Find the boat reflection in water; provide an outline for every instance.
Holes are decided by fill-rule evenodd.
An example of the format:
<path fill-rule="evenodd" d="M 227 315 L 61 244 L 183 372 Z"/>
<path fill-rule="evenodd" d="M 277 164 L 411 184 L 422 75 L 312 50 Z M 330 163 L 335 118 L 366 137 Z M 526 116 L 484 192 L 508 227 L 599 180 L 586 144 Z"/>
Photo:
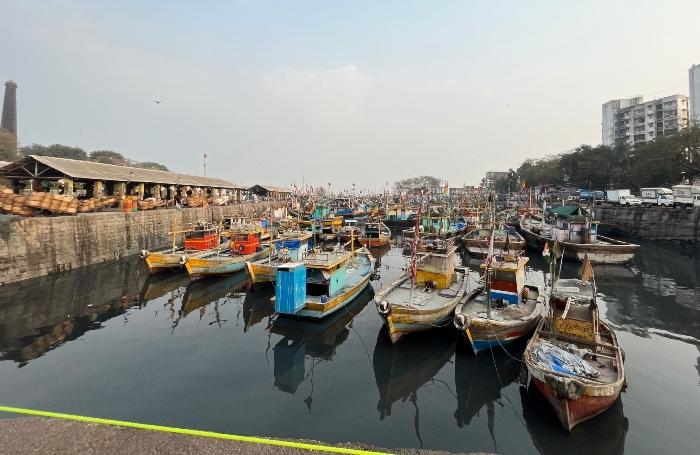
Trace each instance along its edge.
<path fill-rule="evenodd" d="M 170 293 L 170 297 L 175 297 L 174 293 L 187 286 L 191 282 L 185 273 L 175 273 L 173 274 L 151 274 L 147 276 L 144 284 L 141 290 L 140 297 L 140 302 L 147 302 L 155 300 Z"/>
<path fill-rule="evenodd" d="M 469 426 L 473 418 L 479 415 L 482 409 L 486 406 L 488 430 L 495 441 L 494 431 L 495 425 L 495 412 L 494 403 L 499 403 L 502 398 L 502 389 L 517 381 L 520 370 L 520 363 L 518 359 L 526 344 L 525 340 L 519 340 L 508 347 L 510 355 L 501 349 L 493 349 L 491 354 L 476 356 L 472 355 L 467 349 L 463 350 L 459 349 L 455 357 L 455 379 L 457 399 L 457 408 L 454 415 L 459 428 Z"/>
<path fill-rule="evenodd" d="M 528 389 L 521 385 L 520 390 L 523 418 L 535 446 L 542 455 L 569 454 L 575 455 L 602 454 L 624 454 L 626 436 L 628 429 L 628 419 L 624 416 L 622 400 L 618 397 L 615 403 L 605 412 L 595 418 L 577 425 L 573 431 L 569 432 L 562 429 L 557 417 L 551 410 L 546 400 L 532 384 Z"/>
<path fill-rule="evenodd" d="M 202 281 L 194 281 L 189 284 L 182 299 L 182 304 L 180 312 L 183 318 L 193 311 L 197 309 L 202 309 L 210 303 L 217 302 L 222 299 L 237 297 L 243 298 L 249 280 L 246 273 L 238 273 L 233 275 L 227 276 L 216 280 Z"/>
<path fill-rule="evenodd" d="M 379 332 L 373 355 L 373 367 L 377 386 L 379 393 L 379 400 L 377 407 L 381 421 L 392 414 L 392 405 L 398 400 L 411 402 L 415 409 L 415 431 L 419 444 L 423 445 L 420 429 L 420 416 L 417 397 L 418 391 L 424 384 L 434 381 L 435 376 L 451 358 L 455 352 L 457 337 L 456 331 L 451 327 L 447 327 L 426 332 L 417 333 L 397 344 L 392 343 L 386 330 L 382 328 Z"/>
<path fill-rule="evenodd" d="M 349 336 L 354 317 L 363 311 L 371 300 L 374 294 L 371 286 L 366 288 L 349 305 L 326 318 L 318 320 L 283 318 L 277 318 L 271 326 L 270 332 L 284 337 L 273 347 L 274 357 L 274 388 L 287 393 L 294 394 L 307 377 L 311 376 L 311 392 L 305 401 L 310 411 L 313 391 L 313 369 L 322 362 L 331 360 L 336 354 L 336 350 Z M 307 371 L 305 360 L 308 356 L 311 360 L 311 365 Z"/>

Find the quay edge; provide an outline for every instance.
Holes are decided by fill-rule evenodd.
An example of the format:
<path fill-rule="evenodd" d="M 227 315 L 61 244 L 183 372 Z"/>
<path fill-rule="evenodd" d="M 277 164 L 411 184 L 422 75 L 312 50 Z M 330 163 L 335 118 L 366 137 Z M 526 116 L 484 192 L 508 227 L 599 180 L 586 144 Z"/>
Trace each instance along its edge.
<path fill-rule="evenodd" d="M 0 215 L 0 285 L 61 272 L 89 265 L 107 262 L 138 254 L 143 249 L 153 250 L 166 247 L 172 242 L 172 226 L 174 218 L 176 226 L 183 226 L 201 220 L 216 223 L 226 216 L 250 217 L 270 209 L 284 206 L 285 202 L 262 202 L 202 208 L 166 209 L 124 213 L 115 211 L 78 214 L 73 216 L 22 217 L 10 215 Z"/>

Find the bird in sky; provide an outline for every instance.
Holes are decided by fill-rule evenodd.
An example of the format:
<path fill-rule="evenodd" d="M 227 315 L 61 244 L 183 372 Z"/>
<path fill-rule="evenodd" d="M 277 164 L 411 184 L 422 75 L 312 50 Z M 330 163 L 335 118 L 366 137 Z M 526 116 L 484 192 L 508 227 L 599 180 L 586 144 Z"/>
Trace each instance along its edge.
<path fill-rule="evenodd" d="M 159 99 L 153 101 L 157 104 L 160 104 L 161 100 Z"/>

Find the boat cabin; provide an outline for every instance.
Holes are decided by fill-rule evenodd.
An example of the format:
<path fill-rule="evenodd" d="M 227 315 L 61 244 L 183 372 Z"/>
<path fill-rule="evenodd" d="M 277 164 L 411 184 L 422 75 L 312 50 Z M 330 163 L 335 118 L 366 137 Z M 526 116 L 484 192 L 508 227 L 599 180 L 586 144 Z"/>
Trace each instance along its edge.
<path fill-rule="evenodd" d="M 277 279 L 275 303 L 275 309 L 277 313 L 288 314 L 295 314 L 306 304 L 307 296 L 316 297 L 321 304 L 327 303 L 330 299 L 340 293 L 346 283 L 348 261 L 353 257 L 350 253 L 343 251 L 336 251 L 326 252 L 314 251 L 309 253 L 303 262 L 296 262 L 277 266 Z"/>
<path fill-rule="evenodd" d="M 455 269 L 457 257 L 455 253 L 456 249 L 453 245 L 443 250 L 441 249 L 435 250 L 426 254 L 420 254 L 418 258 L 416 277 L 416 281 L 418 285 L 432 286 L 437 289 L 444 289 L 449 287 L 455 281 Z"/>
<path fill-rule="evenodd" d="M 216 228 L 212 226 L 203 227 L 199 226 L 192 231 L 185 232 L 184 248 L 187 250 L 201 251 L 217 247 L 219 244 L 219 236 Z"/>
<path fill-rule="evenodd" d="M 306 234 L 297 237 L 293 237 L 275 240 L 275 249 L 277 253 L 279 261 L 282 263 L 291 262 L 297 262 L 303 260 L 309 249 L 310 235 Z"/>
<path fill-rule="evenodd" d="M 234 233 L 231 237 L 231 251 L 237 254 L 247 255 L 257 252 L 260 245 L 260 232 L 247 232 L 245 233 Z"/>
<path fill-rule="evenodd" d="M 390 230 L 385 226 L 382 223 L 376 222 L 366 224 L 364 231 L 364 237 L 369 238 L 377 239 L 383 236 L 390 236 L 391 234 Z"/>
<path fill-rule="evenodd" d="M 581 244 L 591 244 L 596 243 L 597 237 L 597 231 L 598 221 L 592 221 L 589 217 L 581 216 L 572 216 L 565 218 L 557 218 L 552 227 L 552 239 L 561 242 L 567 242 Z"/>
<path fill-rule="evenodd" d="M 598 337 L 598 320 L 597 307 L 595 303 L 595 290 L 591 282 L 584 283 L 578 279 L 561 279 L 556 282 L 552 291 L 550 302 L 552 312 L 551 316 L 554 322 L 553 326 L 555 334 L 560 334 L 573 339 L 594 343 Z"/>
<path fill-rule="evenodd" d="M 496 304 L 521 304 L 527 297 L 527 289 L 525 286 L 525 267 L 529 260 L 527 257 L 518 257 L 511 255 L 507 255 L 502 259 L 496 259 L 493 261 L 490 269 L 492 273 L 490 284 L 492 302 Z M 485 264 L 482 264 L 480 269 L 485 270 Z"/>

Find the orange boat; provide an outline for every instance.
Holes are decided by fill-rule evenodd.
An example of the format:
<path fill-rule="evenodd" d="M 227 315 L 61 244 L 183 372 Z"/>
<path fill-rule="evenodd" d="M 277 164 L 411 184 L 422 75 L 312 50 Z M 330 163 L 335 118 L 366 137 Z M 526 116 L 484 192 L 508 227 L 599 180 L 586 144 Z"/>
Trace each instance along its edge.
<path fill-rule="evenodd" d="M 391 237 L 391 231 L 387 226 L 380 222 L 370 222 L 365 226 L 363 235 L 359 239 L 360 245 L 370 248 L 374 248 L 383 246 L 389 244 Z"/>

